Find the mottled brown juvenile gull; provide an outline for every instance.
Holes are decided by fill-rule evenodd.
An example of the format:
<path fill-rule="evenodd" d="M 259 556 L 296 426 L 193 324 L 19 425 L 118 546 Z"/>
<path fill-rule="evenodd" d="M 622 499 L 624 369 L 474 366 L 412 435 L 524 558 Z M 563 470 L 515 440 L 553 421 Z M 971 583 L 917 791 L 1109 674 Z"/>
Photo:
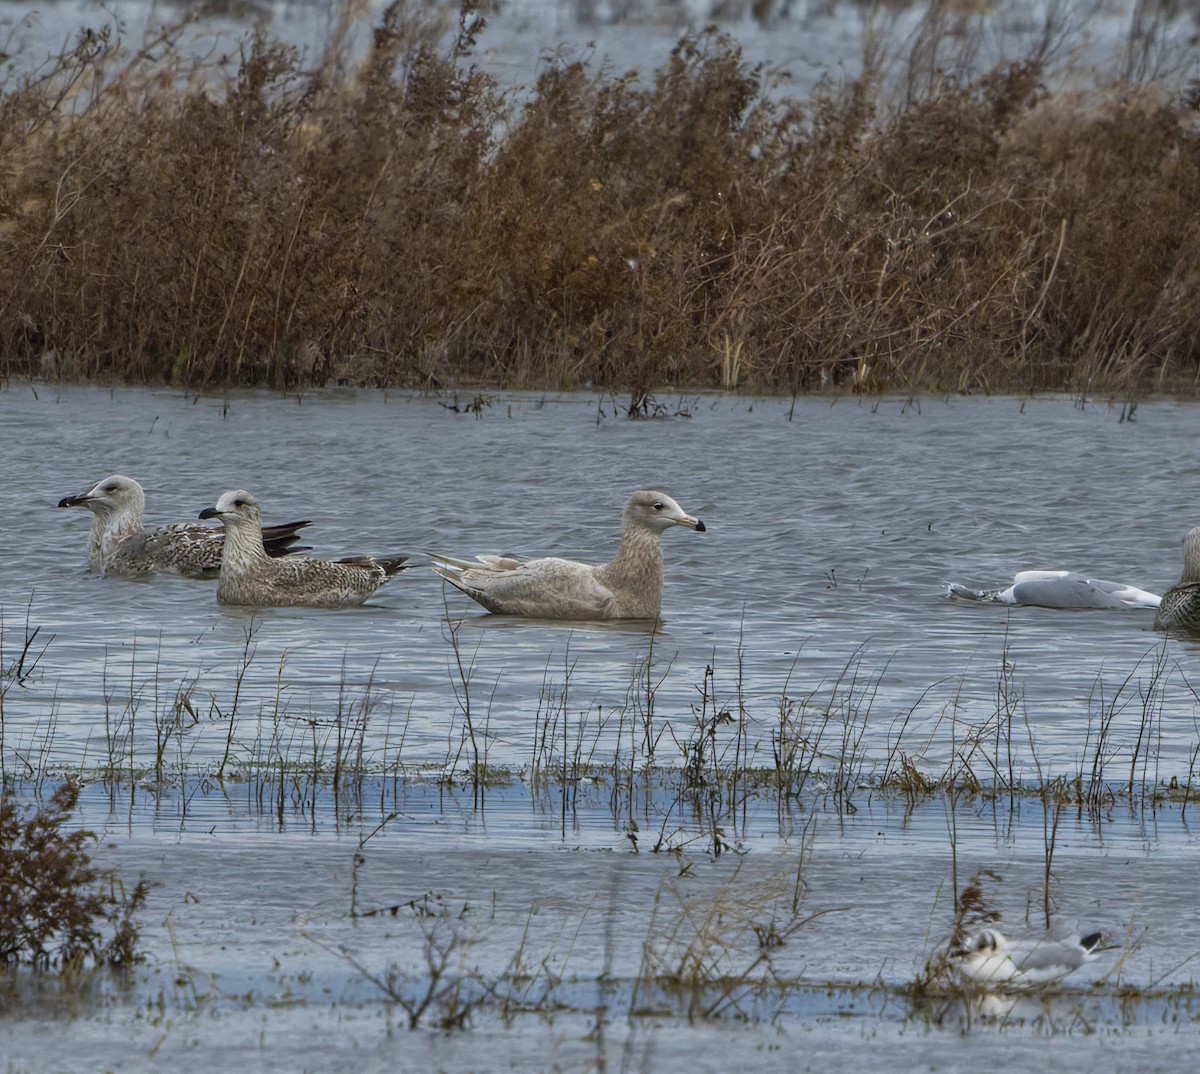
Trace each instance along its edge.
<path fill-rule="evenodd" d="M 616 558 L 604 565 L 591 565 L 559 558 L 540 558 L 523 563 L 508 557 L 480 556 L 476 563 L 438 555 L 433 570 L 491 612 L 540 618 L 576 620 L 657 619 L 660 614 L 662 586 L 662 558 L 660 540 L 662 533 L 677 524 L 703 533 L 704 523 L 683 511 L 677 502 L 660 491 L 638 491 L 631 496 L 624 509 L 621 542 Z"/>
<path fill-rule="evenodd" d="M 1184 555 L 1184 569 L 1180 582 L 1164 594 L 1154 621 L 1154 629 L 1166 631 L 1183 631 L 1200 633 L 1200 526 L 1192 529 L 1185 535 L 1183 543 Z"/>
<path fill-rule="evenodd" d="M 946 597 L 981 602 L 1069 609 L 1145 608 L 1158 607 L 1161 597 L 1125 583 L 1102 580 L 1063 570 L 1040 571 L 1033 570 L 1018 572 L 1009 588 L 994 590 L 976 590 L 954 583 L 948 583 Z"/>
<path fill-rule="evenodd" d="M 222 528 L 193 523 L 180 523 L 148 531 L 143 524 L 145 505 L 144 491 L 137 481 L 121 475 L 110 475 L 80 494 L 65 497 L 58 502 L 59 507 L 84 507 L 93 515 L 88 547 L 90 568 L 101 573 L 125 575 L 150 572 L 175 573 L 194 578 L 215 578 L 219 571 L 225 535 Z M 264 544 L 268 556 L 280 556 L 307 550 L 304 546 L 296 547 L 298 530 L 309 525 L 308 520 L 268 527 L 264 532 Z"/>
<path fill-rule="evenodd" d="M 405 556 L 378 558 L 359 556 L 333 561 L 289 557 L 285 559 L 271 559 L 264 547 L 259 503 L 245 490 L 226 491 L 214 506 L 200 512 L 200 518 L 219 518 L 225 526 L 226 536 L 217 589 L 217 598 L 220 603 L 261 607 L 274 606 L 345 607 L 361 604 L 393 575 L 404 568 Z"/>

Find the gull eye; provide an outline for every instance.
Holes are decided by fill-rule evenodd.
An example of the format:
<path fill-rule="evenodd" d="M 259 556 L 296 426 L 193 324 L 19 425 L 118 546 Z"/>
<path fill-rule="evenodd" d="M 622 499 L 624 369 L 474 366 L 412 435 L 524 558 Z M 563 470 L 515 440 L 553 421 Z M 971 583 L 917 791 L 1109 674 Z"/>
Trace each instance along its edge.
<path fill-rule="evenodd" d="M 664 509 L 664 505 L 661 501 L 657 501 L 652 504 L 654 511 L 661 511 Z"/>
<path fill-rule="evenodd" d="M 239 508 L 244 506 L 247 504 L 243 499 L 239 498 L 234 501 L 234 506 Z"/>
<path fill-rule="evenodd" d="M 105 487 L 103 491 L 110 493 L 118 491 L 119 486 L 115 484 L 110 484 Z"/>

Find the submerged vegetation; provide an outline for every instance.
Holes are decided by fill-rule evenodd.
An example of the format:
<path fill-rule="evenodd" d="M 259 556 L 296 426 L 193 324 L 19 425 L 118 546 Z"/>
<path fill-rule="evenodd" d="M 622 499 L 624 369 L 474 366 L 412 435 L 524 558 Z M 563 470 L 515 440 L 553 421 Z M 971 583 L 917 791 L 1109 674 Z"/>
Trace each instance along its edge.
<path fill-rule="evenodd" d="M 91 834 L 65 830 L 80 801 L 111 823 L 147 810 L 170 827 L 208 832 L 248 817 L 253 835 L 221 867 L 241 871 L 274 831 L 329 832 L 337 888 L 309 907 L 313 886 L 253 905 L 253 916 L 286 913 L 287 931 L 337 967 L 338 995 L 379 1005 L 408 1027 L 450 1031 L 534 1017 L 772 1023 L 783 1017 L 885 1015 L 924 1026 L 970 1026 L 974 1020 L 1035 1020 L 1046 1033 L 1070 1032 L 1079 1020 L 1155 1019 L 1194 1023 L 1191 985 L 1139 988 L 1122 982 L 1116 955 L 1108 991 L 1056 986 L 1025 1012 L 1028 996 L 1005 996 L 997 1014 L 957 979 L 945 949 L 952 932 L 994 921 L 1048 924 L 1059 911 L 1059 854 L 1081 832 L 1107 833 L 1116 813 L 1186 830 L 1200 745 L 1194 720 L 1164 743 L 1164 718 L 1195 709 L 1196 694 L 1162 638 L 1129 670 L 1098 677 L 1078 721 L 1077 755 L 1040 750 L 1005 637 L 1000 641 L 994 703 L 969 713 L 955 683 L 931 685 L 909 709 L 897 709 L 880 685 L 891 664 L 856 648 L 833 679 L 803 687 L 793 666 L 772 704 L 743 680 L 744 654 L 686 669 L 653 632 L 638 649 L 620 702 L 598 702 L 580 688 L 571 638 L 547 659 L 542 683 L 515 732 L 529 760 L 503 769 L 490 760 L 495 686 L 457 628 L 447 627 L 441 764 L 410 734 L 414 716 L 371 669 L 358 681 L 346 664 L 326 695 L 296 692 L 287 654 L 268 654 L 252 619 L 225 676 L 214 668 L 176 680 L 152 650 L 106 666 L 82 753 L 70 720 L 58 718 L 54 638 L 42 645 L 37 661 L 5 658 L 0 697 L 0 773 L 5 783 L 0 897 L 14 888 L 5 871 L 37 880 L 32 908 L 3 915 L 34 928 L 13 957 L 42 966 L 124 963 L 133 958 L 145 885 L 127 894 L 84 853 Z M 888 922 L 890 968 L 875 978 L 847 977 L 846 959 L 822 964 L 810 937 L 854 912 L 861 889 L 813 882 L 817 828 L 877 830 L 888 814 L 908 830 L 934 818 L 936 901 L 917 929 Z M 598 819 L 594 845 L 625 851 L 588 864 L 583 890 L 532 887 L 524 860 L 513 875 L 488 867 L 477 890 L 447 867 L 455 855 L 423 854 L 432 825 L 484 834 L 514 806 L 547 834 L 566 870 L 578 869 L 556 843 L 582 844 Z M 145 1009 L 156 1031 L 182 1011 L 218 1014 L 273 994 L 221 985 L 222 956 L 175 936 L 204 882 L 199 869 L 164 924 L 155 923 L 164 989 Z M 1004 897 L 990 865 L 980 875 L 966 827 L 980 824 L 1005 840 L 1034 837 L 1038 868 Z M 271 1004 L 329 1003 L 329 977 L 301 969 L 259 985 L 283 990 Z M 29 653 L 40 634 L 26 613 L 6 651 Z M 692 683 L 689 701 L 667 693 L 668 677 Z M 621 885 L 606 870 L 616 858 L 635 865 Z M 1133 951 L 1132 923 L 1112 944 Z"/>
<path fill-rule="evenodd" d="M 472 811 L 483 813 L 490 793 L 518 788 L 566 833 L 579 809 L 606 803 L 614 825 L 633 851 L 656 853 L 698 848 L 715 858 L 742 849 L 749 812 L 772 814 L 781 835 L 797 835 L 821 812 L 848 819 L 873 800 L 906 812 L 940 800 L 952 821 L 956 811 L 1013 817 L 1027 804 L 1045 813 L 1045 854 L 1053 855 L 1056 824 L 1065 811 L 1097 819 L 1119 804 L 1135 811 L 1177 810 L 1184 821 L 1200 795 L 1200 725 L 1182 730 L 1179 717 L 1195 710 L 1198 696 L 1185 670 L 1160 642 L 1123 673 L 1097 672 L 1089 697 L 1079 699 L 1076 746 L 1050 760 L 1039 746 L 1029 711 L 1037 705 L 1014 680 L 1007 635 L 1000 641 L 994 703 L 979 710 L 962 702 L 960 681 L 933 683 L 900 710 L 878 698 L 892 659 L 874 667 L 864 648 L 853 650 L 836 676 L 801 689 L 790 672 L 774 697 L 745 683 L 741 650 L 724 669 L 715 651 L 703 669 L 676 668 L 677 654 L 659 654 L 653 632 L 610 701 L 578 700 L 571 641 L 548 658 L 539 694 L 523 703 L 527 743 L 499 734 L 491 711 L 498 682 L 486 676 L 452 624 L 445 632 L 448 681 L 434 737 L 415 742 L 413 702 L 376 683 L 374 668 L 361 681 L 350 679 L 345 661 L 329 695 L 299 701 L 289 674 L 289 653 L 261 656 L 257 623 L 252 618 L 228 674 L 163 679 L 160 655 L 131 652 L 128 668 L 107 668 L 96 703 L 95 734 L 81 757 L 56 708 L 0 694 L 0 778 L 39 797 L 47 780 L 98 780 L 109 792 L 176 802 L 185 822 L 197 793 L 244 798 L 253 813 L 286 823 L 376 824 L 385 829 L 409 797 L 469 795 Z M 691 700 L 660 697 L 669 677 Z M 51 673 L 50 641 L 39 655 L 38 675 Z M 488 751 L 504 740 L 504 762 L 497 763 Z"/>
<path fill-rule="evenodd" d="M 1063 72 L 1075 43 L 1058 4 L 1025 55 L 978 70 L 984 24 L 950 4 L 933 3 L 917 36 L 867 55 L 861 77 L 794 99 L 771 73 L 746 64 L 735 41 L 711 31 L 682 40 L 656 71 L 634 78 L 565 58 L 546 63 L 530 91 L 501 90 L 471 59 L 483 22 L 465 10 L 459 34 L 439 35 L 415 5 L 396 2 L 380 18 L 365 49 L 355 49 L 345 21 L 322 56 L 307 60 L 265 35 L 246 39 L 240 57 L 192 56 L 172 30 L 132 51 L 108 28 L 88 32 L 60 58 L 31 71 L 20 56 L 0 60 L 0 366 L 7 375 L 179 385 L 201 390 L 233 386 L 592 387 L 629 397 L 631 413 L 666 385 L 794 393 L 825 389 L 953 391 L 1191 391 L 1200 370 L 1200 144 L 1196 92 L 1157 78 L 1156 34 L 1131 30 L 1124 65 L 1086 88 Z"/>

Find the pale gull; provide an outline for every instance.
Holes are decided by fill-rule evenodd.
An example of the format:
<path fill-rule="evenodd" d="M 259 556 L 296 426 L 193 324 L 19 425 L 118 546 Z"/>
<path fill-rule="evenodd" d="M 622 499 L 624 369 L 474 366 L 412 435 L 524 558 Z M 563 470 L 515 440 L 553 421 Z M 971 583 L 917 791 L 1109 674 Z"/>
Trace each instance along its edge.
<path fill-rule="evenodd" d="M 1102 580 L 1063 570 L 1033 570 L 1017 573 L 1011 585 L 1004 589 L 976 590 L 954 583 L 947 584 L 946 597 L 966 600 L 1013 605 L 1027 605 L 1067 609 L 1145 608 L 1158 607 L 1161 598 L 1154 594 L 1124 583 Z"/>
<path fill-rule="evenodd" d="M 1055 982 L 1097 957 L 1096 951 L 1103 934 L 1097 931 L 1081 938 L 1077 935 L 1055 936 L 1048 932 L 1011 940 L 995 928 L 986 928 L 967 936 L 948 953 L 951 963 L 965 982 L 976 985 L 1029 989 Z"/>
<path fill-rule="evenodd" d="M 138 481 L 121 475 L 112 475 L 98 482 L 85 492 L 60 499 L 58 507 L 85 507 L 93 515 L 88 547 L 90 568 L 101 573 L 124 575 L 152 572 L 175 573 L 194 578 L 215 578 L 219 571 L 225 536 L 223 529 L 193 522 L 176 524 L 153 530 L 144 528 L 145 495 Z M 280 556 L 308 549 L 296 546 L 298 530 L 309 525 L 309 520 L 267 527 L 264 531 L 265 549 L 270 556 Z"/>
<path fill-rule="evenodd" d="M 278 606 L 345 607 L 361 604 L 392 576 L 402 569 L 407 556 L 380 558 L 361 556 L 332 561 L 292 557 L 272 560 L 264 547 L 259 503 L 245 490 L 226 491 L 214 506 L 200 512 L 200 518 L 219 518 L 225 526 L 226 538 L 217 587 L 217 598 L 220 603 L 261 607 Z"/>
<path fill-rule="evenodd" d="M 638 491 L 630 497 L 624 509 L 622 534 L 616 558 L 604 565 L 591 565 L 559 558 L 541 558 L 522 563 L 510 557 L 480 556 L 476 563 L 435 554 L 434 571 L 492 613 L 551 619 L 580 620 L 657 619 L 661 609 L 662 577 L 661 534 L 676 525 L 704 532 L 705 523 L 686 513 L 672 497 L 657 491 Z"/>
<path fill-rule="evenodd" d="M 1186 534 L 1183 541 L 1184 567 L 1180 582 L 1164 594 L 1154 621 L 1154 630 L 1200 632 L 1200 527 L 1195 527 Z"/>

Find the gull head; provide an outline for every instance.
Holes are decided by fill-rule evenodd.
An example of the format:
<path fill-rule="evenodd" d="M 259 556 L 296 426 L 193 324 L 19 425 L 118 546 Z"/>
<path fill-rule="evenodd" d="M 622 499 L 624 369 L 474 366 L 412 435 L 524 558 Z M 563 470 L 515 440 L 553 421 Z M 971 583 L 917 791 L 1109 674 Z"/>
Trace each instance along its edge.
<path fill-rule="evenodd" d="M 85 492 L 65 497 L 59 501 L 58 507 L 84 507 L 98 516 L 105 517 L 112 515 L 133 514 L 140 518 L 144 510 L 145 500 L 143 489 L 137 481 L 121 475 L 111 475 L 98 482 Z"/>
<path fill-rule="evenodd" d="M 1181 583 L 1200 581 L 1200 527 L 1194 527 L 1187 533 L 1183 539 L 1184 567 Z"/>
<path fill-rule="evenodd" d="M 660 534 L 676 524 L 700 532 L 707 530 L 704 523 L 696 517 L 686 513 L 674 499 L 662 492 L 648 490 L 635 492 L 629 499 L 624 510 L 624 521 L 626 528 L 635 527 L 648 530 L 656 534 Z"/>
<path fill-rule="evenodd" d="M 999 933 L 990 929 L 983 929 L 977 933 L 965 937 L 961 943 L 949 952 L 950 956 L 954 958 L 966 958 L 980 953 L 991 954 L 1007 946 L 1007 940 Z"/>
<path fill-rule="evenodd" d="M 215 506 L 207 508 L 200 512 L 198 517 L 202 519 L 217 518 L 228 527 L 253 527 L 257 528 L 261 526 L 261 516 L 259 503 L 251 494 L 244 490 L 232 490 L 222 494 Z"/>

